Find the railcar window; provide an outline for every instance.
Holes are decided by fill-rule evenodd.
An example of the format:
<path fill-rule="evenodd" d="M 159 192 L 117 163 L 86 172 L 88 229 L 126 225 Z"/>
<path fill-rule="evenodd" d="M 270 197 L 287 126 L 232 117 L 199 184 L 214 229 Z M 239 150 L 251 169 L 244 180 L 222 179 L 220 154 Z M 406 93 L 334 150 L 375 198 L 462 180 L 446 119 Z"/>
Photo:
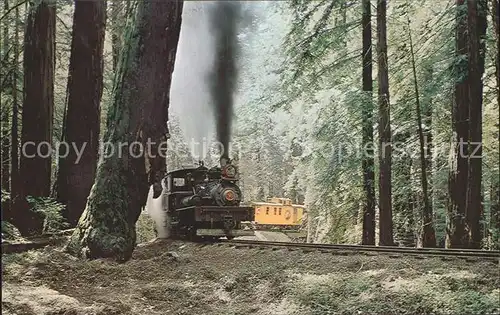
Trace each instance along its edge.
<path fill-rule="evenodd" d="M 283 214 L 281 213 L 282 209 L 283 208 L 279 208 L 279 215 Z"/>
<path fill-rule="evenodd" d="M 269 207 L 266 207 L 266 215 L 269 215 Z"/>
<path fill-rule="evenodd" d="M 278 214 L 277 213 L 277 210 L 275 206 L 274 211 L 274 215 Z"/>
<path fill-rule="evenodd" d="M 185 179 L 183 178 L 174 178 L 173 181 L 174 186 L 181 187 L 179 186 L 184 186 L 185 184 Z"/>

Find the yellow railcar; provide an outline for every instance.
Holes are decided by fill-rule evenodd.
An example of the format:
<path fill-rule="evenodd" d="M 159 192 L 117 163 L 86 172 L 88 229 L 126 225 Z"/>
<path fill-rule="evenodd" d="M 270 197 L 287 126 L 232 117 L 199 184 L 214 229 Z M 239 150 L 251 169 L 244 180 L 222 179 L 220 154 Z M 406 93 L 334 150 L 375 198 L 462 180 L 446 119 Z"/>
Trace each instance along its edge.
<path fill-rule="evenodd" d="M 254 209 L 254 225 L 259 228 L 299 229 L 302 225 L 306 210 L 304 205 L 292 204 L 291 199 L 274 197 L 269 199 L 265 202 L 253 202 L 252 206 Z"/>

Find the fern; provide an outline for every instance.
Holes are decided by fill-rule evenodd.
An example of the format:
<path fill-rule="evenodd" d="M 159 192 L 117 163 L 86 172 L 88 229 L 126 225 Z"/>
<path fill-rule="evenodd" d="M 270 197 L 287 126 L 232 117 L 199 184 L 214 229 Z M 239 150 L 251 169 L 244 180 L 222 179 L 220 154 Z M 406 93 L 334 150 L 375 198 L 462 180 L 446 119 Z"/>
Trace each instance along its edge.
<path fill-rule="evenodd" d="M 49 232 L 54 232 L 68 227 L 68 224 L 63 217 L 61 213 L 65 206 L 63 205 L 52 198 L 46 197 L 36 197 L 28 196 L 27 200 L 31 207 L 33 212 L 42 212 L 45 216 L 44 226 L 43 231 L 45 233 Z"/>
<path fill-rule="evenodd" d="M 10 200 L 10 192 L 7 191 L 2 189 L 1 192 L 1 201 L 2 203 L 7 202 Z"/>

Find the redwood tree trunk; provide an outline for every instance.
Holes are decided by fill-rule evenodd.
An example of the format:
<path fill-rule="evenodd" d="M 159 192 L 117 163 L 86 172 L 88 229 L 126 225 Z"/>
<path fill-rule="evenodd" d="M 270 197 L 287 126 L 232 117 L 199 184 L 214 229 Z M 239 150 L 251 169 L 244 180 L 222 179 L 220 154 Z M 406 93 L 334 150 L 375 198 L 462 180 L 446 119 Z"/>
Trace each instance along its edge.
<path fill-rule="evenodd" d="M 64 142 L 70 146 L 66 157 L 60 157 L 57 179 L 57 200 L 66 205 L 63 215 L 72 228 L 76 225 L 85 207 L 89 193 L 94 181 L 98 158 L 100 125 L 100 104 L 103 87 L 103 53 L 106 22 L 106 1 L 96 1 L 76 0 L 75 5 L 70 65 L 69 68 L 67 113 L 65 119 Z"/>
<path fill-rule="evenodd" d="M 9 114 L 10 116 L 9 109 L 5 108 L 2 114 L 2 125 L 1 130 L 2 136 L 1 147 L 2 145 L 1 152 L 1 163 L 2 167 L 1 174 L 1 186 L 2 190 L 8 191 L 12 190 L 10 188 L 10 144 L 9 134 L 10 132 L 8 122 L 9 124 Z"/>
<path fill-rule="evenodd" d="M 110 151 L 98 166 L 95 183 L 92 188 L 86 208 L 78 224 L 67 248 L 69 252 L 82 257 L 91 258 L 107 257 L 122 261 L 128 260 L 131 256 L 136 243 L 135 224 L 146 201 L 149 188 L 144 155 L 140 152 L 140 146 L 132 142 L 141 143 L 145 148 L 152 147 L 149 156 L 158 155 L 157 148 L 147 144 L 152 143 L 160 144 L 168 133 L 167 125 L 170 87 L 180 31 L 183 1 L 140 1 L 135 21 L 127 30 L 124 48 L 121 53 L 121 60 L 115 82 L 112 107 L 109 111 L 105 141 L 111 144 L 115 154 Z M 128 144 L 119 154 L 119 144 Z"/>
<path fill-rule="evenodd" d="M 363 15 L 362 19 L 363 33 L 362 37 L 363 47 L 362 51 L 363 69 L 362 73 L 363 83 L 363 89 L 365 100 L 362 110 L 362 120 L 363 130 L 362 141 L 364 152 L 362 163 L 364 198 L 363 209 L 363 225 L 362 244 L 369 245 L 375 245 L 375 186 L 374 163 L 373 136 L 373 104 L 372 97 L 373 93 L 372 62 L 372 48 L 371 11 L 370 0 L 363 0 Z"/>
<path fill-rule="evenodd" d="M 452 122 L 455 139 L 453 151 L 452 164 L 450 168 L 450 179 L 449 183 L 450 193 L 450 200 L 448 212 L 447 243 L 447 247 L 458 248 L 466 246 L 465 231 L 465 214 L 468 178 L 468 151 L 469 128 L 468 124 L 469 116 L 469 104 L 468 69 L 467 54 L 467 16 L 464 10 L 465 0 L 456 0 L 457 12 L 456 45 L 456 57 L 458 61 L 455 70 L 455 75 L 457 79 L 455 84 Z"/>
<path fill-rule="evenodd" d="M 55 2 L 50 0 L 44 0 L 37 4 L 32 4 L 27 18 L 24 49 L 24 95 L 22 117 L 22 121 L 20 174 L 22 182 L 23 196 L 31 196 L 40 197 L 49 196 L 51 180 L 51 165 L 50 146 L 52 142 L 53 123 L 55 51 L 55 32 L 56 10 Z"/>
<path fill-rule="evenodd" d="M 13 45 L 14 61 L 13 84 L 16 88 L 12 90 L 13 102 L 12 112 L 11 133 L 11 148 L 10 152 L 11 174 L 11 197 L 10 208 L 13 213 L 18 213 L 21 211 L 17 206 L 19 203 L 20 190 L 19 165 L 19 157 L 18 152 L 19 148 L 18 119 L 18 93 L 17 89 L 18 83 L 18 66 L 19 44 L 19 9 L 15 8 L 15 19 L 16 23 L 14 40 Z M 11 222 L 15 225 L 19 228 L 19 224 L 16 222 Z"/>
<path fill-rule="evenodd" d="M 378 64 L 378 94 L 379 116 L 379 160 L 380 164 L 379 171 L 379 209 L 380 213 L 379 218 L 379 244 L 389 246 L 394 245 L 393 236 L 392 207 L 391 167 L 392 161 L 391 127 L 390 124 L 390 102 L 389 91 L 388 68 L 387 43 L 386 20 L 386 0 L 377 0 L 377 42 Z"/>
<path fill-rule="evenodd" d="M 7 104 L 7 100 L 4 100 L 2 113 L 2 120 L 1 133 L 2 137 L 1 142 L 1 187 L 3 190 L 10 191 L 10 167 L 9 158 L 10 160 L 9 151 L 10 144 L 9 137 L 9 112 Z M 1 56 L 3 60 L 7 65 L 10 60 L 9 56 L 12 55 L 10 47 L 9 34 L 9 26 L 8 19 L 5 18 L 3 28 L 3 51 L 5 55 Z M 13 91 L 15 87 L 12 83 L 12 74 L 13 73 L 9 72 L 8 76 L 10 84 L 9 88 Z M 4 7 L 5 15 L 9 10 L 9 4 L 8 0 L 4 0 Z M 8 67 L 4 68 L 8 70 Z M 2 79 L 6 81 L 8 80 Z"/>
<path fill-rule="evenodd" d="M 417 123 L 417 127 L 419 139 L 421 180 L 423 203 L 423 229 L 422 242 L 423 247 L 436 247 L 436 239 L 434 226 L 432 209 L 428 186 L 427 172 L 428 170 L 426 152 L 426 148 L 423 127 L 422 110 L 420 102 L 420 97 L 414 53 L 413 42 L 412 42 L 410 21 L 408 18 L 408 30 L 410 49 L 413 77 L 414 81 Z"/>
<path fill-rule="evenodd" d="M 467 194 L 466 217 L 468 232 L 468 247 L 477 249 L 481 247 L 482 236 L 480 222 L 482 215 L 482 117 L 483 89 L 482 76 L 484 72 L 485 54 L 485 40 L 487 24 L 486 16 L 487 6 L 486 0 L 468 0 L 468 32 L 472 35 L 468 36 L 469 44 L 469 107 L 470 151 L 468 180 L 469 182 Z"/>
<path fill-rule="evenodd" d="M 497 168 L 497 172 L 492 175 L 491 193 L 490 191 L 491 199 L 490 222 L 490 229 L 493 241 L 492 248 L 500 249 L 500 184 L 499 180 L 500 174 Z M 496 73 L 497 105 L 500 111 L 500 13 L 499 0 L 493 0 L 492 6 L 493 12 L 492 18 L 495 31 L 497 53 L 496 58 Z M 500 136 L 500 124 L 495 132 L 497 140 Z M 497 160 L 500 161 L 500 149 L 498 152 Z"/>
<path fill-rule="evenodd" d="M 426 172 L 427 176 L 429 200 L 428 207 L 428 211 L 434 218 L 434 204 L 433 206 L 434 197 L 433 165 L 433 139 L 432 128 L 433 124 L 432 117 L 433 113 L 432 106 L 432 97 L 424 98 L 421 109 L 422 111 L 423 131 L 425 146 Z M 432 84 L 433 72 L 432 65 L 426 65 L 424 71 L 424 76 L 423 81 L 428 82 L 427 85 Z M 433 224 L 433 230 L 436 246 L 438 245 L 435 233 L 436 224 Z M 424 91 L 423 95 L 429 93 L 428 88 Z"/>
<path fill-rule="evenodd" d="M 116 71 L 117 69 L 119 55 L 121 47 L 121 34 L 123 30 L 125 23 L 123 23 L 124 19 L 124 14 L 122 14 L 122 10 L 123 2 L 114 0 L 111 3 L 111 14 L 110 18 L 111 26 L 112 46 L 112 50 L 113 70 Z"/>
<path fill-rule="evenodd" d="M 26 196 L 43 197 L 49 196 L 51 180 L 51 161 L 52 127 L 54 99 L 53 100 L 54 84 L 55 54 L 55 30 L 56 8 L 54 1 L 44 0 L 38 3 L 31 3 L 25 28 L 23 63 L 24 69 L 24 85 L 22 119 L 20 173 L 18 185 L 19 189 L 13 212 L 17 226 L 23 235 L 37 234 L 42 232 L 44 215 L 30 211 Z"/>
<path fill-rule="evenodd" d="M 415 220 L 414 210 L 417 198 L 416 194 L 412 188 L 412 166 L 413 162 L 412 157 L 408 154 L 403 154 L 397 157 L 393 160 L 394 180 L 400 184 L 399 189 L 395 189 L 393 196 L 394 201 L 393 204 L 393 216 L 395 240 L 396 242 L 405 247 L 416 247 Z M 393 136 L 394 141 L 397 143 L 407 143 L 411 135 L 409 131 L 401 131 Z"/>

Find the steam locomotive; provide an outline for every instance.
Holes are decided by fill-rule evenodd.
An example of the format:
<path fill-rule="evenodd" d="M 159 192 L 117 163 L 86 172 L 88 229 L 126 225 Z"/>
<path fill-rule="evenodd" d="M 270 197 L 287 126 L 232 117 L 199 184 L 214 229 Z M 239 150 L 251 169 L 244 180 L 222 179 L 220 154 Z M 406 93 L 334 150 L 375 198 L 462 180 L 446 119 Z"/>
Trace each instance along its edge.
<path fill-rule="evenodd" d="M 197 240 L 204 239 L 212 240 L 224 237 L 231 239 L 237 236 L 254 235 L 253 231 L 242 228 L 241 222 L 252 221 L 254 216 L 254 208 L 241 206 L 242 193 L 237 184 L 238 178 L 237 169 L 227 157 L 220 160 L 221 167 L 206 168 L 201 161 L 199 167 L 176 170 L 168 173 L 164 180 L 166 185 L 165 205 L 169 223 L 169 228 L 172 238 L 185 238 Z"/>

